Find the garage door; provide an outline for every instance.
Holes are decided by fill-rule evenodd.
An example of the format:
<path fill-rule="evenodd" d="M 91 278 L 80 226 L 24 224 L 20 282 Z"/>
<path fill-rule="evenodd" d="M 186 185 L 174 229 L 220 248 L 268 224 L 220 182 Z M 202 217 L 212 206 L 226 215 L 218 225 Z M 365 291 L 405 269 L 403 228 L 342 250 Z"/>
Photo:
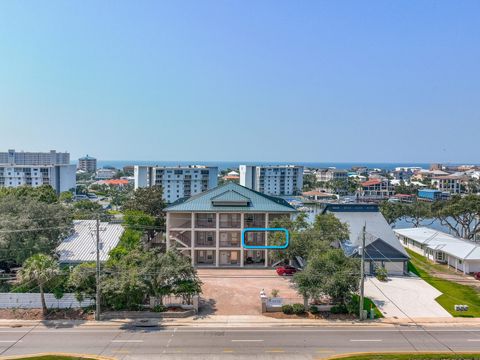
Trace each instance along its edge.
<path fill-rule="evenodd" d="M 387 271 L 389 275 L 403 275 L 403 269 L 404 263 L 402 262 L 397 262 L 391 261 L 393 262 L 386 262 L 385 260 L 384 265 L 384 266 Z"/>

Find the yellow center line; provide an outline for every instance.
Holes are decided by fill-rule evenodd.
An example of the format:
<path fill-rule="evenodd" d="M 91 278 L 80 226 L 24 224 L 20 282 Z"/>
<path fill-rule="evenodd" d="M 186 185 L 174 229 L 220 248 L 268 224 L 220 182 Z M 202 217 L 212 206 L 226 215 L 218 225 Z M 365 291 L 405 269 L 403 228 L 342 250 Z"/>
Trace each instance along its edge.
<path fill-rule="evenodd" d="M 272 349 L 268 350 L 265 350 L 266 353 L 281 353 L 286 352 L 282 349 Z"/>
<path fill-rule="evenodd" d="M 224 349 L 223 352 L 226 353 L 232 353 L 235 351 L 232 349 Z"/>

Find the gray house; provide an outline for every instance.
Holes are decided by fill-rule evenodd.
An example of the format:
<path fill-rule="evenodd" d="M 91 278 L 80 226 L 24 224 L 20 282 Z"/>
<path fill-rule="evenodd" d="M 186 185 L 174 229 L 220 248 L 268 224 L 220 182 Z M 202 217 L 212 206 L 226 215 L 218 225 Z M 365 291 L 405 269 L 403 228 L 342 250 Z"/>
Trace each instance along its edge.
<path fill-rule="evenodd" d="M 371 275 L 375 274 L 375 270 L 380 267 L 386 269 L 389 275 L 403 275 L 408 273 L 407 264 L 409 257 L 404 248 L 379 210 L 378 205 L 374 204 L 328 204 L 323 212 L 333 214 L 342 222 L 348 224 L 350 232 L 350 237 L 341 242 L 340 246 L 348 256 L 360 256 L 360 248 L 362 244 L 362 234 L 363 226 L 366 225 L 365 246 L 365 273 Z"/>

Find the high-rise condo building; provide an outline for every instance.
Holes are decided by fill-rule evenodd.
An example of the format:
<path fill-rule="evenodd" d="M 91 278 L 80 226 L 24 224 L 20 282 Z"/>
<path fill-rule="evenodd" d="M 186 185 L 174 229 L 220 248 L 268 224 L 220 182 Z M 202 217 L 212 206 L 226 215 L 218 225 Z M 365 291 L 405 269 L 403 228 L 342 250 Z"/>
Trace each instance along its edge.
<path fill-rule="evenodd" d="M 8 150 L 10 151 L 0 153 L 0 187 L 9 187 L 30 186 L 34 187 L 44 185 L 50 185 L 58 194 L 64 191 L 75 190 L 76 184 L 75 165 L 70 165 L 70 153 L 58 153 L 53 150 L 47 153 L 35 152 L 15 152 L 15 150 Z"/>
<path fill-rule="evenodd" d="M 92 173 L 96 172 L 97 168 L 97 159 L 92 157 L 88 155 L 86 155 L 86 156 L 79 159 L 78 164 L 78 169 L 83 171 L 85 172 Z"/>
<path fill-rule="evenodd" d="M 196 165 L 190 166 L 167 167 L 161 166 L 134 166 L 134 173 L 135 189 L 144 187 L 159 186 L 163 187 L 163 197 L 168 203 L 172 203 L 180 198 L 187 197 L 197 194 L 210 189 L 216 187 L 218 182 L 218 167 L 212 167 L 202 166 Z"/>
<path fill-rule="evenodd" d="M 260 166 L 240 165 L 240 185 L 241 185 L 268 195 L 278 196 L 301 195 L 303 184 L 303 166 L 291 165 L 278 165 Z"/>

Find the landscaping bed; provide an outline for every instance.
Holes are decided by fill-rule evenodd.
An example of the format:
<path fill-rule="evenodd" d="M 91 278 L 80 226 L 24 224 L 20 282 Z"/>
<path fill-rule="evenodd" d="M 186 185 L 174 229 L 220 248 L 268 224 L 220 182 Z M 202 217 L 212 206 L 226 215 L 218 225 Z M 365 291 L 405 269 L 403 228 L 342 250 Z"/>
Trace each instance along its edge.
<path fill-rule="evenodd" d="M 147 311 L 106 311 L 101 314 L 101 320 L 122 319 L 132 319 L 155 318 L 184 318 L 196 315 L 194 309 L 170 308 L 168 309 L 170 310 L 161 312 Z"/>
<path fill-rule="evenodd" d="M 41 356 L 31 356 L 19 357 L 15 357 L 15 359 L 20 360 L 81 360 L 94 360 L 94 358 L 85 357 L 79 356 L 75 356 L 55 355 L 43 355 Z"/>
<path fill-rule="evenodd" d="M 269 317 L 279 319 L 318 319 L 341 320 L 353 320 L 357 317 L 351 314 L 332 314 L 329 312 L 321 312 L 317 314 L 306 313 L 302 315 L 292 314 L 285 314 L 282 312 L 269 312 L 262 315 Z"/>
<path fill-rule="evenodd" d="M 42 309 L 0 309 L 0 318 L 3 319 L 31 320 L 93 320 L 94 316 L 93 311 L 88 310 L 84 309 L 53 309 L 49 310 L 47 315 L 43 316 Z"/>

